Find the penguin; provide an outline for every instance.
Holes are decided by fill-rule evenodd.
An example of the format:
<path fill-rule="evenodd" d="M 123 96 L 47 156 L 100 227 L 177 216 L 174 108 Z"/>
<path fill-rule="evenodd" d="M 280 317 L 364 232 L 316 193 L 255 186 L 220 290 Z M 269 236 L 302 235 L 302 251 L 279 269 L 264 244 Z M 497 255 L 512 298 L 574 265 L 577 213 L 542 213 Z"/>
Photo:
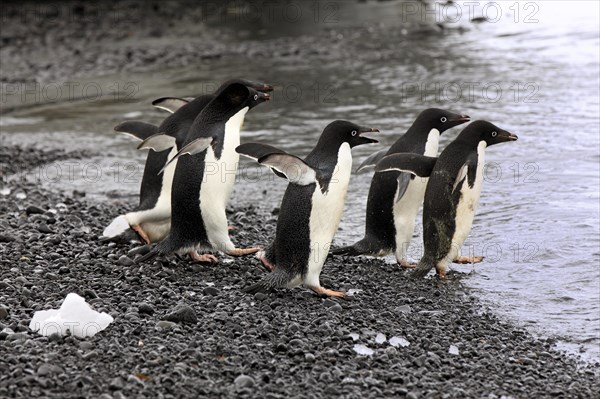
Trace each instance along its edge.
<path fill-rule="evenodd" d="M 238 249 L 229 238 L 225 208 L 232 190 L 240 155 L 234 150 L 240 144 L 240 131 L 246 112 L 271 98 L 269 94 L 257 91 L 239 82 L 235 82 L 222 89 L 196 117 L 180 150 L 163 167 L 164 173 L 176 162 L 172 183 L 171 202 L 171 228 L 167 237 L 138 261 L 145 262 L 159 255 L 188 253 L 194 261 L 216 263 L 218 258 L 211 254 L 200 255 L 197 251 L 206 252 L 217 250 L 233 256 L 239 256 L 257 252 L 258 248 Z"/>
<path fill-rule="evenodd" d="M 449 262 L 457 260 L 461 263 L 482 260 L 458 256 L 461 247 L 470 232 L 476 209 L 479 201 L 484 175 L 485 150 L 489 146 L 504 142 L 517 141 L 517 136 L 486 121 L 479 120 L 468 125 L 444 150 L 437 159 L 413 154 L 396 154 L 384 157 L 376 166 L 376 173 L 385 174 L 395 171 L 407 172 L 419 177 L 429 177 L 425 193 L 423 215 L 423 230 L 424 254 L 413 273 L 414 277 L 423 277 L 435 266 L 439 279 L 445 279 Z"/>
<path fill-rule="evenodd" d="M 177 163 L 174 163 L 162 173 L 159 173 L 165 165 L 181 148 L 186 138 L 189 129 L 195 119 L 205 106 L 217 95 L 232 83 L 239 83 L 263 92 L 271 92 L 274 88 L 267 84 L 238 79 L 234 79 L 223 83 L 214 94 L 199 96 L 192 100 L 173 97 L 163 97 L 152 102 L 153 106 L 173 113 L 157 127 L 153 125 L 138 121 L 127 121 L 115 127 L 115 131 L 122 132 L 133 136 L 143 141 L 137 149 L 152 149 L 148 152 L 140 189 L 140 201 L 136 210 L 116 218 L 104 231 L 102 235 L 109 240 L 128 238 L 130 228 L 136 232 L 143 241 L 147 244 L 160 241 L 166 237 L 170 228 L 170 200 L 173 174 Z"/>
<path fill-rule="evenodd" d="M 331 123 L 326 127 L 313 150 L 303 160 L 273 147 L 255 143 L 243 144 L 235 150 L 241 154 L 257 160 L 261 164 L 272 168 L 278 175 L 286 178 L 289 182 L 281 204 L 274 240 L 270 246 L 271 260 L 275 269 L 259 282 L 245 289 L 247 293 L 262 292 L 284 287 L 292 288 L 303 285 L 320 295 L 340 297 L 346 296 L 343 292 L 326 289 L 320 285 L 320 274 L 328 254 L 330 245 L 338 227 L 343 209 L 352 167 L 352 159 L 351 148 L 364 144 L 374 143 L 378 141 L 361 135 L 367 132 L 378 132 L 378 129 L 362 127 L 350 122 L 338 120 Z"/>
<path fill-rule="evenodd" d="M 405 267 L 415 266 L 407 261 L 406 253 L 414 230 L 416 217 L 423 200 L 427 179 L 412 177 L 410 173 L 392 172 L 384 174 L 376 173 L 372 178 L 367 201 L 365 236 L 353 245 L 332 250 L 333 255 L 355 256 L 360 255 L 385 256 L 394 251 L 398 265 Z M 440 135 L 447 130 L 470 120 L 469 116 L 454 113 L 441 109 L 431 108 L 421 112 L 407 132 L 398 139 L 389 149 L 380 151 L 367 158 L 359 167 L 357 171 L 376 164 L 382 157 L 398 153 L 412 153 L 433 157 L 437 156 Z"/>

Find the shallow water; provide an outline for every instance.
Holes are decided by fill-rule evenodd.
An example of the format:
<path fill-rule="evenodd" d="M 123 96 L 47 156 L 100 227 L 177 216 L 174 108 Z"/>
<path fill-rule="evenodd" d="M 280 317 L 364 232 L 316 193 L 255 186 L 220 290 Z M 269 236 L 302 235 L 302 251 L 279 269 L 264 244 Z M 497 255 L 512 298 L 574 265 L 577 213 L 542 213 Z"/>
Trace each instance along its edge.
<path fill-rule="evenodd" d="M 457 270 L 473 273 L 465 280 L 499 313 L 543 335 L 557 336 L 565 348 L 589 359 L 600 360 L 600 345 L 599 98 L 599 11 L 597 2 L 540 2 L 525 10 L 526 3 L 500 2 L 503 15 L 497 23 L 471 24 L 465 12 L 457 23 L 445 23 L 444 33 L 428 20 L 406 32 L 397 2 L 339 4 L 337 24 L 290 24 L 278 29 L 255 29 L 249 21 L 228 21 L 246 39 L 259 40 L 279 35 L 296 35 L 314 31 L 345 35 L 356 43 L 336 54 L 309 58 L 221 58 L 190 67 L 129 76 L 113 76 L 88 80 L 102 87 L 103 97 L 31 107 L 2 115 L 0 126 L 7 142 L 36 143 L 41 146 L 100 149 L 107 155 L 93 160 L 41 170 L 42 181 L 68 190 L 81 189 L 106 201 L 106 194 L 136 195 L 145 154 L 135 152 L 131 140 L 113 134 L 112 127 L 126 118 L 159 122 L 164 115 L 147 106 L 152 99 L 166 95 L 188 96 L 212 90 L 217 82 L 236 75 L 276 83 L 273 101 L 252 111 L 244 127 L 243 140 L 269 142 L 301 156 L 307 153 L 326 124 L 334 119 L 347 119 L 381 129 L 380 144 L 354 150 L 356 166 L 367 155 L 393 143 L 422 109 L 435 105 L 492 121 L 519 136 L 519 141 L 491 147 L 487 152 L 487 175 L 473 229 L 464 250 L 488 257 L 483 264 L 461 267 Z M 362 237 L 365 203 L 371 172 L 353 176 L 336 244 L 349 243 Z M 268 210 L 277 205 L 286 184 L 264 172 L 256 183 L 256 169 L 245 170 L 236 186 L 232 203 L 255 201 Z M 375 27 L 357 36 L 344 17 L 359 9 L 360 25 Z M 412 254 L 418 259 L 421 228 L 419 219 Z M 457 135 L 458 128 L 442 135 L 441 149 Z M 509 6 L 518 5 L 519 15 Z"/>

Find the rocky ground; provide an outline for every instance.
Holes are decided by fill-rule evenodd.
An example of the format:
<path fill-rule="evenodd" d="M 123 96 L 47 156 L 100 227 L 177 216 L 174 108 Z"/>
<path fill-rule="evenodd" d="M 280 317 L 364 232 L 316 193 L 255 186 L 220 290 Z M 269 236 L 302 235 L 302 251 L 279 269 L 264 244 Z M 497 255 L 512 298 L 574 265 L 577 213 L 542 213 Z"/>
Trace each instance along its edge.
<path fill-rule="evenodd" d="M 575 360 L 553 349 L 553 339 L 536 339 L 520 327 L 501 321 L 475 299 L 458 279 L 443 285 L 430 280 L 413 281 L 401 270 L 374 259 L 345 260 L 338 257 L 327 262 L 322 279 L 324 286 L 354 291 L 351 300 L 322 299 L 303 288 L 250 296 L 240 291 L 265 273 L 255 258 L 222 258 L 218 266 L 197 265 L 174 257 L 143 265 L 134 261 L 149 248 L 138 244 L 100 244 L 98 239 L 104 226 L 115 216 L 134 204 L 92 203 L 81 193 L 44 192 L 33 182 L 13 180 L 3 186 L 0 208 L 0 397 L 109 398 L 253 397 L 274 398 L 301 397 L 365 397 L 449 398 L 550 397 L 589 398 L 600 389 L 598 365 L 581 367 Z M 89 339 L 42 337 L 27 328 L 35 310 L 57 308 L 70 291 L 83 296 L 97 310 L 110 313 L 116 320 L 105 330 Z M 230 212 L 230 222 L 237 227 L 235 242 L 242 246 L 266 243 L 276 223 L 270 211 L 251 207 Z M 2 150 L 2 163 L 15 165 L 26 149 L 11 146 Z M 36 163 L 49 162 L 70 155 L 55 150 L 35 153 Z"/>

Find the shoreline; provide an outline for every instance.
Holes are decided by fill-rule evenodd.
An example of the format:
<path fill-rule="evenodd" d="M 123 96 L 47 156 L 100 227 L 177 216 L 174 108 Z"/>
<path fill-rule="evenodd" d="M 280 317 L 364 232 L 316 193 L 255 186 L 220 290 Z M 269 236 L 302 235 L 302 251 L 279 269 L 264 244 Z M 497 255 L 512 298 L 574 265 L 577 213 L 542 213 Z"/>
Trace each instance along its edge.
<path fill-rule="evenodd" d="M 40 189 L 32 182 L 11 181 L 12 193 L 1 196 L 1 257 L 0 303 L 9 315 L 0 321 L 0 331 L 8 327 L 16 334 L 0 333 L 0 352 L 5 360 L 0 366 L 0 397 L 74 397 L 85 394 L 104 398 L 133 397 L 196 397 L 255 396 L 278 397 L 298 395 L 365 397 L 439 397 L 443 393 L 450 397 L 590 397 L 600 389 L 598 365 L 582 365 L 574 358 L 554 349 L 554 338 L 536 338 L 522 327 L 505 322 L 483 305 L 458 279 L 444 285 L 432 280 L 413 281 L 402 271 L 377 259 L 328 259 L 321 279 L 326 288 L 359 290 L 350 301 L 322 299 L 303 289 L 285 290 L 270 294 L 245 295 L 240 289 L 257 281 L 265 273 L 254 257 L 230 258 L 222 255 L 217 266 L 198 265 L 171 257 L 141 266 L 133 263 L 147 247 L 98 243 L 98 235 L 114 216 L 134 205 L 135 198 L 125 198 L 110 204 L 93 202 L 80 193 L 73 195 Z M 96 310 L 110 313 L 116 321 L 92 338 L 49 339 L 30 332 L 27 327 L 35 310 L 57 308 L 69 291 L 83 296 Z M 249 206 L 229 213 L 230 223 L 238 228 L 232 239 L 240 246 L 265 245 L 275 228 L 270 210 Z M 81 158 L 89 154 L 5 147 L 1 161 L 13 165 L 25 152 L 41 165 L 64 157 Z M 197 323 L 164 323 L 166 315 L 183 302 L 196 314 Z M 391 337 L 405 339 L 409 346 L 392 346 Z M 361 355 L 365 349 L 360 344 L 373 351 L 372 355 Z M 14 197 L 21 192 L 27 196 L 23 201 Z M 458 348 L 458 355 L 450 353 L 450 346 Z"/>

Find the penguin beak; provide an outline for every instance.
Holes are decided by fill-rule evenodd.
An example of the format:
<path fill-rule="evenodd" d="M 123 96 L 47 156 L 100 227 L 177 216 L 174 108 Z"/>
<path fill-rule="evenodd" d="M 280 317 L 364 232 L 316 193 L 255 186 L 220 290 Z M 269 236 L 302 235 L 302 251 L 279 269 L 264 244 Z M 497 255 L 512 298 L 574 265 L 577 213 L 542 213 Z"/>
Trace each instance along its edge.
<path fill-rule="evenodd" d="M 465 123 L 470 121 L 470 116 L 466 115 L 457 115 L 455 116 L 450 118 L 450 121 L 455 122 L 456 122 L 459 124 Z"/>
<path fill-rule="evenodd" d="M 260 91 L 258 92 L 259 98 L 261 98 L 265 101 L 269 101 L 271 99 L 271 95 L 267 93 Z"/>
<path fill-rule="evenodd" d="M 263 84 L 262 86 L 257 88 L 258 91 L 265 93 L 272 92 L 274 89 L 275 88 L 271 85 L 267 84 Z"/>
<path fill-rule="evenodd" d="M 367 137 L 362 136 L 363 133 L 373 133 L 378 132 L 380 131 L 376 128 L 364 127 L 360 127 L 358 136 L 359 136 L 361 140 L 361 144 L 378 143 L 378 140 Z"/>
<path fill-rule="evenodd" d="M 500 130 L 498 133 L 497 140 L 501 142 L 517 141 L 518 140 L 518 136 L 514 134 L 504 130 Z"/>

